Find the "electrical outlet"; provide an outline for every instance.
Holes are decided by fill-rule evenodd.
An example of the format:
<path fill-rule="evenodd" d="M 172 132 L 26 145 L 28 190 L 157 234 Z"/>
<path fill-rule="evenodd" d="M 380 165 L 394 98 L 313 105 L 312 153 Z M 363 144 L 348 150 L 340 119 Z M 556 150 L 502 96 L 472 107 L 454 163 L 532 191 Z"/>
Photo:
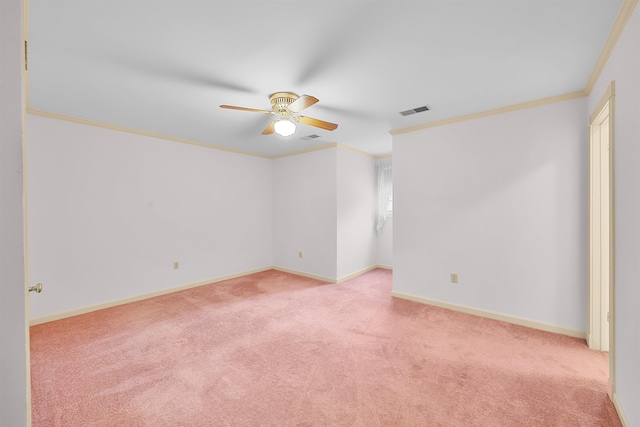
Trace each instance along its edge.
<path fill-rule="evenodd" d="M 298 253 L 299 258 L 303 258 L 303 253 L 304 252 L 300 251 Z"/>
<path fill-rule="evenodd" d="M 458 283 L 458 274 L 456 273 L 451 273 L 451 283 Z"/>
<path fill-rule="evenodd" d="M 173 262 L 173 268 L 174 270 L 178 270 L 179 268 L 179 263 L 180 262 L 177 261 Z"/>

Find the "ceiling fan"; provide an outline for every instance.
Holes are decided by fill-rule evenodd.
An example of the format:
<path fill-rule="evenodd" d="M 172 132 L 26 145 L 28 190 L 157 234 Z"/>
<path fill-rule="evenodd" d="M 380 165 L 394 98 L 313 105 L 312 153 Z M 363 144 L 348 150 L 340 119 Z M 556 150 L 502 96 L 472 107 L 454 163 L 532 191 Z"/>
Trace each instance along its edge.
<path fill-rule="evenodd" d="M 270 95 L 271 111 L 226 105 L 220 105 L 221 108 L 261 113 L 278 116 L 264 130 L 261 134 L 266 135 L 276 133 L 282 136 L 290 136 L 295 132 L 296 128 L 295 122 L 298 122 L 331 131 L 336 129 L 339 126 L 336 124 L 305 116 L 300 115 L 299 112 L 313 105 L 320 100 L 310 95 L 305 95 L 299 96 L 290 92 L 278 92 Z"/>

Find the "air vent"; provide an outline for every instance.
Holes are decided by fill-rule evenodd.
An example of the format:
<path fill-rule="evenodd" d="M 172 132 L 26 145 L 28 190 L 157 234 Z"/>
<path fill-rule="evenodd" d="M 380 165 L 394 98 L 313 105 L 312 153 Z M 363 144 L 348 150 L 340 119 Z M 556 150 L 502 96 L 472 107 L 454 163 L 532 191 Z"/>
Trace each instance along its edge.
<path fill-rule="evenodd" d="M 303 137 L 299 138 L 302 140 L 310 140 L 318 138 L 320 138 L 320 136 L 315 134 L 313 134 Z"/>
<path fill-rule="evenodd" d="M 423 107 L 418 107 L 413 109 L 402 111 L 399 113 L 403 116 L 406 116 L 422 112 L 427 111 L 429 111 L 429 107 L 427 106 L 421 106 Z"/>

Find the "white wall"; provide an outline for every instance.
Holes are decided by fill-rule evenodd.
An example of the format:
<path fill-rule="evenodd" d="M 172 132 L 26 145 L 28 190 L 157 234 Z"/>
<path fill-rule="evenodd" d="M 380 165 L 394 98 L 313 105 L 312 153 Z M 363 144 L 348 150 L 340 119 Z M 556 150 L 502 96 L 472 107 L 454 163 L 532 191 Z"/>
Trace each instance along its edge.
<path fill-rule="evenodd" d="M 391 217 L 386 220 L 381 233 L 377 238 L 377 249 L 376 264 L 387 267 L 393 267 L 393 217 Z"/>
<path fill-rule="evenodd" d="M 391 267 L 393 264 L 393 216 L 386 219 L 380 235 L 377 236 L 376 249 L 377 253 L 376 260 L 376 264 L 382 266 Z M 390 158 L 384 158 L 376 160 L 376 164 L 389 162 Z"/>
<path fill-rule="evenodd" d="M 29 255 L 31 279 L 45 283 L 47 296 L 33 300 L 30 317 L 36 318 L 252 270 L 277 266 L 334 280 L 376 264 L 376 241 L 373 223 L 374 159 L 337 147 L 271 160 L 232 153 L 29 114 L 27 122 L 30 139 L 28 155 L 29 203 Z M 180 270 L 173 270 L 174 261 L 180 262 Z"/>
<path fill-rule="evenodd" d="M 273 160 L 273 252 L 274 264 L 279 267 L 332 279 L 337 277 L 337 221 L 336 217 L 337 207 L 337 148 L 330 148 Z M 304 254 L 302 258 L 297 255 L 300 251 Z"/>
<path fill-rule="evenodd" d="M 22 96 L 22 4 L 20 0 L 0 0 L 0 7 L 0 343 L 0 426 L 24 426 L 30 423 L 27 374 L 28 359 L 26 350 L 28 343 L 26 319 L 24 261 L 23 205 L 22 118 L 23 111 Z"/>
<path fill-rule="evenodd" d="M 279 158 L 273 161 L 273 214 L 274 258 L 275 266 L 332 280 L 336 280 L 376 264 L 376 240 L 374 223 L 375 159 L 340 147 L 333 147 L 316 151 Z M 301 250 L 303 257 L 298 257 Z"/>
<path fill-rule="evenodd" d="M 337 151 L 337 279 L 344 277 L 377 264 L 377 242 L 375 230 L 375 218 L 374 214 L 376 183 L 375 170 L 375 159 L 340 147 Z"/>
<path fill-rule="evenodd" d="M 615 80 L 614 144 L 615 220 L 615 254 L 616 356 L 616 393 L 631 426 L 640 426 L 640 342 L 640 288 L 638 280 L 640 276 L 640 115 L 640 9 L 637 5 L 588 100 L 588 113 L 592 113 L 609 83 Z"/>
<path fill-rule="evenodd" d="M 268 267 L 273 264 L 272 251 L 271 160 L 264 159 L 37 116 L 29 115 L 27 119 L 29 138 L 28 162 L 29 234 L 28 242 L 31 280 L 45 283 L 47 295 L 32 300 L 31 317 L 38 317 L 196 282 Z M 173 270 L 173 261 L 180 262 L 180 270 Z"/>
<path fill-rule="evenodd" d="M 586 98 L 406 133 L 394 136 L 394 291 L 524 318 L 585 331 L 587 318 L 586 236 L 587 218 L 587 157 Z M 450 284 L 450 273 L 459 273 L 459 284 Z"/>

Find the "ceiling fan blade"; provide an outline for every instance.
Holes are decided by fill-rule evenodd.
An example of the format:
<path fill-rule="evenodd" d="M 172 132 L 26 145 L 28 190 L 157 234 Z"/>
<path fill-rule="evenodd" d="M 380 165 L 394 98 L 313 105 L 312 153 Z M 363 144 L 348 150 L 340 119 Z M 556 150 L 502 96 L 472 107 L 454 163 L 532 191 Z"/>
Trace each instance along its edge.
<path fill-rule="evenodd" d="M 295 101 L 288 106 L 289 110 L 296 113 L 305 109 L 313 105 L 319 101 L 318 99 L 312 96 L 308 95 L 302 95 Z"/>
<path fill-rule="evenodd" d="M 332 123 L 328 122 L 317 119 L 304 116 L 298 116 L 297 118 L 299 122 L 316 127 L 331 131 L 336 129 L 339 125 Z"/>
<path fill-rule="evenodd" d="M 255 109 L 242 107 L 226 105 L 220 105 L 220 108 L 226 109 L 230 109 L 244 111 L 254 112 L 266 114 L 274 114 L 274 111 Z"/>
<path fill-rule="evenodd" d="M 275 121 L 273 121 L 263 130 L 262 135 L 274 134 L 274 129 Z"/>

